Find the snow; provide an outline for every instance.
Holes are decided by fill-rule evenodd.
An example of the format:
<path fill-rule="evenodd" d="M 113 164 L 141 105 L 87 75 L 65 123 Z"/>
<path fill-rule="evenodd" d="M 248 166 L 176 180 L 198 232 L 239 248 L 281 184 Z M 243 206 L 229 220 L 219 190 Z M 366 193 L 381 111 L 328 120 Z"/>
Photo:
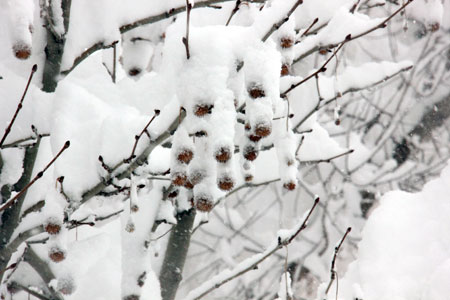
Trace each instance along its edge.
<path fill-rule="evenodd" d="M 450 183 L 450 165 L 441 172 L 441 177 L 426 184 L 422 191 L 414 194 L 398 191 L 388 193 L 382 197 L 380 204 L 370 216 L 362 232 L 362 240 L 359 244 L 358 257 L 350 266 L 344 277 L 339 280 L 339 299 L 347 299 L 351 297 L 361 297 L 368 300 L 401 299 L 428 299 L 435 300 L 446 299 L 450 291 L 447 283 L 449 274 L 450 241 L 446 233 L 450 227 L 448 216 L 450 212 L 450 204 L 448 200 L 448 187 Z M 330 290 L 329 299 L 334 299 L 334 291 Z"/>

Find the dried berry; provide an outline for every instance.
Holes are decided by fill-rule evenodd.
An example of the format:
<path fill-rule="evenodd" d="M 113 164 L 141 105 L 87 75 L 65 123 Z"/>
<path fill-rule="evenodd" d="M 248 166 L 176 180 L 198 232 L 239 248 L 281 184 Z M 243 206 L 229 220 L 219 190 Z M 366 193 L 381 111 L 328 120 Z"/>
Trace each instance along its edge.
<path fill-rule="evenodd" d="M 194 109 L 194 114 L 199 117 L 202 117 L 208 114 L 211 114 L 213 106 L 214 105 L 206 104 L 197 104 Z"/>
<path fill-rule="evenodd" d="M 131 76 L 135 76 L 139 75 L 142 71 L 140 68 L 134 67 L 135 68 L 131 68 L 128 72 L 129 75 Z"/>
<path fill-rule="evenodd" d="M 187 179 L 187 177 L 185 173 L 183 172 L 177 172 L 173 174 L 172 175 L 172 183 L 177 186 L 183 186 L 185 183 Z"/>
<path fill-rule="evenodd" d="M 51 235 L 55 235 L 59 233 L 61 229 L 61 225 L 52 221 L 51 221 L 45 225 L 45 231 Z"/>
<path fill-rule="evenodd" d="M 188 180 L 186 180 L 186 183 L 184 185 L 185 188 L 190 190 L 193 189 L 194 185 Z"/>
<path fill-rule="evenodd" d="M 58 291 L 65 295 L 69 295 L 73 294 L 76 288 L 73 278 L 69 278 L 71 277 L 67 278 L 62 278 L 58 279 L 57 288 Z"/>
<path fill-rule="evenodd" d="M 31 54 L 31 48 L 27 45 L 20 43 L 13 45 L 13 50 L 14 54 L 18 59 L 25 60 L 29 58 Z"/>
<path fill-rule="evenodd" d="M 261 88 L 263 87 L 259 86 L 256 85 L 251 87 L 248 90 L 249 95 L 254 99 L 259 98 L 265 97 L 265 91 Z"/>
<path fill-rule="evenodd" d="M 280 46 L 285 49 L 287 48 L 291 48 L 293 46 L 294 42 L 292 38 L 290 37 L 282 37 L 280 40 Z"/>
<path fill-rule="evenodd" d="M 245 181 L 247 182 L 251 182 L 253 179 L 253 175 L 248 174 L 248 175 L 245 176 Z"/>
<path fill-rule="evenodd" d="M 289 69 L 289 65 L 285 64 L 283 64 L 281 68 L 281 72 L 280 74 L 281 76 L 285 76 L 289 75 L 290 71 Z"/>
<path fill-rule="evenodd" d="M 206 171 L 201 169 L 196 169 L 198 170 L 193 170 L 190 172 L 189 179 L 190 183 L 194 186 L 201 182 L 206 176 Z"/>
<path fill-rule="evenodd" d="M 440 23 L 436 23 L 438 22 L 431 24 L 429 27 L 431 31 L 431 32 L 435 32 L 439 30 L 440 28 Z"/>
<path fill-rule="evenodd" d="M 182 163 L 187 164 L 189 164 L 193 157 L 193 152 L 189 149 L 182 149 L 178 152 L 177 156 L 177 160 Z"/>
<path fill-rule="evenodd" d="M 221 147 L 215 154 L 215 158 L 218 162 L 223 163 L 224 163 L 228 162 L 231 157 L 231 152 L 229 147 Z"/>
<path fill-rule="evenodd" d="M 56 262 L 60 262 L 65 259 L 65 251 L 57 247 L 52 247 L 49 252 L 49 256 L 52 261 Z"/>
<path fill-rule="evenodd" d="M 211 196 L 204 194 L 200 194 L 195 197 L 196 207 L 196 209 L 202 212 L 210 212 L 213 208 L 213 202 Z"/>
<path fill-rule="evenodd" d="M 244 128 L 245 128 L 246 131 L 250 131 L 251 129 L 251 127 L 249 123 L 246 123 Z"/>
<path fill-rule="evenodd" d="M 174 198 L 178 196 L 179 192 L 179 191 L 180 190 L 176 189 L 172 191 L 168 194 L 168 198 Z"/>
<path fill-rule="evenodd" d="M 139 211 L 139 206 L 135 204 L 133 204 L 132 206 L 131 204 L 130 211 L 134 213 L 135 213 Z"/>
<path fill-rule="evenodd" d="M 283 187 L 288 190 L 291 191 L 295 190 L 296 186 L 296 183 L 292 181 L 288 181 L 290 182 L 284 183 Z"/>
<path fill-rule="evenodd" d="M 258 142 L 261 138 L 261 136 L 255 135 L 251 135 L 247 137 L 253 142 Z"/>
<path fill-rule="evenodd" d="M 272 129 L 270 124 L 264 123 L 260 123 L 255 126 L 255 134 L 258 136 L 262 137 L 266 137 L 270 135 Z"/>
<path fill-rule="evenodd" d="M 218 183 L 218 187 L 223 191 L 230 191 L 234 186 L 234 181 L 230 176 L 226 175 L 225 175 L 219 179 L 217 185 Z"/>
<path fill-rule="evenodd" d="M 324 55 L 326 55 L 328 52 L 329 51 L 325 48 L 321 48 L 320 50 L 319 48 L 319 54 Z"/>
<path fill-rule="evenodd" d="M 244 158 L 250 161 L 254 161 L 257 158 L 258 154 L 258 150 L 252 145 L 247 145 L 244 149 L 243 156 L 244 154 Z"/>

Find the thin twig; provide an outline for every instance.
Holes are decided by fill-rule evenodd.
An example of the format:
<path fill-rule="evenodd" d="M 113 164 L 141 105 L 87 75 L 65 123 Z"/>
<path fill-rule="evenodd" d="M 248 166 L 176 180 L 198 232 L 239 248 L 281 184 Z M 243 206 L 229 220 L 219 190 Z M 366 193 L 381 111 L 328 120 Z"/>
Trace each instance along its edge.
<path fill-rule="evenodd" d="M 319 18 L 315 18 L 309 27 L 301 34 L 300 38 L 306 36 L 312 28 L 319 20 Z"/>
<path fill-rule="evenodd" d="M 300 232 L 306 228 L 309 218 L 319 202 L 319 198 L 316 198 L 313 205 L 304 219 L 303 222 L 298 224 L 292 229 L 292 233 L 287 236 L 282 238 L 279 235 L 275 241 L 263 252 L 242 262 L 238 264 L 231 270 L 226 270 L 222 273 L 220 273 L 201 285 L 201 286 L 191 291 L 184 300 L 198 300 L 219 287 L 249 271 L 255 269 L 259 264 L 272 255 L 278 250 L 292 242 Z"/>
<path fill-rule="evenodd" d="M 62 71 L 61 72 L 62 75 L 67 75 L 72 71 L 84 60 L 97 51 L 103 49 L 107 49 L 113 47 L 118 43 L 118 41 L 114 41 L 114 42 L 108 45 L 105 45 L 104 42 L 99 42 L 93 45 L 87 49 L 77 57 L 74 61 L 72 65 L 69 69 Z"/>
<path fill-rule="evenodd" d="M 232 17 L 236 14 L 239 9 L 240 3 L 241 5 L 241 0 L 236 0 L 236 2 L 235 6 L 232 11 L 227 21 L 225 26 L 228 26 L 230 24 Z"/>
<path fill-rule="evenodd" d="M 186 0 L 186 15 L 187 13 L 186 22 L 186 35 L 187 36 L 183 37 L 182 41 L 185 46 L 186 50 L 186 55 L 188 60 L 190 59 L 189 42 L 189 37 L 190 19 L 190 13 L 192 8 L 192 4 L 188 1 L 190 0 Z"/>
<path fill-rule="evenodd" d="M 327 65 L 332 59 L 347 42 L 351 40 L 351 34 L 347 35 L 345 39 L 339 46 L 336 50 L 324 63 L 321 67 L 314 72 L 303 79 L 299 82 L 295 84 L 292 84 L 288 89 L 281 93 L 280 97 L 284 98 L 287 94 L 288 93 L 300 85 L 319 74 L 319 73 L 324 72 L 326 71 L 326 67 Z"/>
<path fill-rule="evenodd" d="M 31 186 L 39 179 L 43 176 L 45 172 L 56 160 L 70 145 L 70 141 L 66 141 L 64 145 L 54 158 L 48 163 L 42 171 L 38 172 L 34 178 L 17 194 L 11 199 L 5 203 L 0 207 L 0 212 L 6 209 L 12 205 L 13 205 L 16 200 L 24 193 L 25 193 L 30 186 Z"/>
<path fill-rule="evenodd" d="M 22 105 L 32 79 L 34 74 L 37 70 L 37 64 L 33 65 L 28 81 L 23 94 L 14 114 L 13 117 L 8 126 L 5 130 L 5 132 L 0 142 L 0 146 L 1 148 L 6 138 L 10 132 L 14 122 L 17 116 L 23 105 Z"/>
<path fill-rule="evenodd" d="M 352 36 L 350 40 L 354 40 L 366 35 L 376 30 L 381 29 L 386 27 L 386 23 L 387 23 L 394 17 L 404 9 L 411 3 L 415 0 L 407 0 L 403 5 L 392 14 L 386 18 L 378 24 L 371 28 L 359 34 Z M 337 47 L 337 46 L 345 41 L 346 40 L 343 41 L 335 44 L 322 45 L 322 46 L 318 45 L 312 48 L 298 57 L 294 59 L 294 63 L 298 62 L 304 58 L 321 49 L 329 49 Z"/>
<path fill-rule="evenodd" d="M 146 125 L 143 129 L 140 134 L 135 136 L 135 142 L 133 147 L 132 152 L 129 158 L 124 161 L 128 163 L 136 157 L 135 152 L 138 143 L 143 134 L 146 133 L 149 126 L 153 121 L 160 113 L 160 110 L 154 110 L 155 114 L 153 116 Z M 103 164 L 102 165 L 103 167 Z"/>
<path fill-rule="evenodd" d="M 300 162 L 306 164 L 315 163 L 319 163 L 323 162 L 330 163 L 331 161 L 331 160 L 342 157 L 343 156 L 350 154 L 354 152 L 354 149 L 351 149 L 343 153 L 333 156 L 329 158 L 316 160 L 302 161 Z"/>
<path fill-rule="evenodd" d="M 285 23 L 288 21 L 291 15 L 297 8 L 297 7 L 303 3 L 303 0 L 298 0 L 292 7 L 287 14 L 285 18 L 274 24 L 264 36 L 262 39 L 263 43 L 264 42 L 277 30 Z"/>
<path fill-rule="evenodd" d="M 328 294 L 330 288 L 333 282 L 336 278 L 337 273 L 335 269 L 335 264 L 337 257 L 339 251 L 344 241 L 348 235 L 351 231 L 351 227 L 348 227 L 344 235 L 339 243 L 337 247 L 335 247 L 333 258 L 331 263 L 331 267 L 330 272 L 331 273 L 330 277 L 330 281 L 328 285 L 325 293 Z"/>

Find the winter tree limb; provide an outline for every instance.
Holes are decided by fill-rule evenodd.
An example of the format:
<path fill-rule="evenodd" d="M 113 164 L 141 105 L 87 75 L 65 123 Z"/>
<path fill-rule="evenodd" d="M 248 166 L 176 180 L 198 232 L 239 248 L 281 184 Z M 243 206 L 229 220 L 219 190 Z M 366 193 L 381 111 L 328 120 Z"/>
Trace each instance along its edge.
<path fill-rule="evenodd" d="M 288 245 L 290 243 L 297 237 L 300 232 L 306 228 L 309 218 L 319 202 L 319 198 L 316 198 L 313 205 L 306 216 L 303 221 L 290 230 L 288 235 L 282 237 L 278 236 L 276 241 L 273 242 L 265 251 L 247 259 L 237 265 L 231 270 L 228 269 L 218 274 L 197 288 L 191 291 L 183 300 L 198 300 L 219 287 L 228 282 L 255 268 L 262 262 L 284 246 Z"/>

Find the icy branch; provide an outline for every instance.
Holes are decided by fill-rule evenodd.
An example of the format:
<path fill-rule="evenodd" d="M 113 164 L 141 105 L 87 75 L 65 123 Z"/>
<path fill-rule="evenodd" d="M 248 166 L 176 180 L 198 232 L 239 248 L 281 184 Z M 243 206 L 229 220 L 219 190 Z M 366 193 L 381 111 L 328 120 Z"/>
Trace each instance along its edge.
<path fill-rule="evenodd" d="M 203 297 L 215 289 L 249 271 L 254 269 L 262 262 L 284 246 L 292 242 L 300 232 L 306 228 L 309 218 L 319 202 L 319 198 L 316 198 L 313 205 L 306 216 L 303 221 L 290 230 L 288 234 L 283 236 L 278 236 L 277 238 L 265 251 L 247 259 L 240 263 L 234 268 L 231 270 L 227 269 L 215 276 L 211 279 L 189 293 L 185 299 L 186 300 L 196 300 Z"/>

